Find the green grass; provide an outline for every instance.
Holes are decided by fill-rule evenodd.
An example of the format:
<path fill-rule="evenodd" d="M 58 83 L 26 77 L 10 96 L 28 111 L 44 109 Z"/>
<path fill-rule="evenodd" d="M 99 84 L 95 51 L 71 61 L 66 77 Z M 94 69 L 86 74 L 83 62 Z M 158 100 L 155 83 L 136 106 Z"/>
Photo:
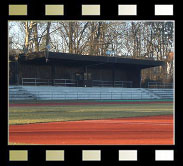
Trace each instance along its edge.
<path fill-rule="evenodd" d="M 164 115 L 173 114 L 173 103 L 156 103 L 152 104 L 127 104 L 97 105 L 82 105 L 49 106 L 23 106 L 9 107 L 9 124 L 23 124 L 34 123 L 45 122 L 66 121 L 84 120 L 91 119 L 98 119 L 115 118 L 126 117 L 147 116 L 160 115 Z"/>
<path fill-rule="evenodd" d="M 28 101 L 24 100 L 23 101 L 21 100 L 9 101 L 10 104 L 28 104 L 43 103 L 71 103 L 75 102 L 80 103 L 86 102 L 84 103 L 89 102 L 100 102 L 98 103 L 103 102 L 133 102 L 131 103 L 136 102 L 148 102 L 163 101 L 170 101 L 170 102 L 174 100 L 170 99 L 152 99 L 136 100 L 130 100 L 126 99 L 122 100 L 113 100 L 115 99 L 111 100 L 106 99 L 104 100 L 98 100 L 90 99 L 92 100 L 87 99 L 89 100 L 26 100 Z"/>

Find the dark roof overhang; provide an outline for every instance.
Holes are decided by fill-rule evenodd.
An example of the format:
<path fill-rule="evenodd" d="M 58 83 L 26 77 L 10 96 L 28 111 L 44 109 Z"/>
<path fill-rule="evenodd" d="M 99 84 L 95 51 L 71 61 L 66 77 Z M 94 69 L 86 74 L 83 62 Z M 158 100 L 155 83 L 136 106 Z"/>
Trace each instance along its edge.
<path fill-rule="evenodd" d="M 47 55 L 48 63 L 60 63 L 81 64 L 86 65 L 103 64 L 107 64 L 128 65 L 137 66 L 142 69 L 147 68 L 159 66 L 161 66 L 165 64 L 165 62 L 161 61 L 145 59 L 136 59 L 117 56 L 118 57 L 110 56 L 97 56 L 85 55 L 75 54 L 65 53 L 53 52 L 49 52 Z M 41 64 L 44 63 L 46 63 L 46 57 L 44 52 L 40 52 L 38 53 L 32 53 L 27 55 L 23 54 L 20 55 L 19 62 L 24 63 L 24 62 Z"/>

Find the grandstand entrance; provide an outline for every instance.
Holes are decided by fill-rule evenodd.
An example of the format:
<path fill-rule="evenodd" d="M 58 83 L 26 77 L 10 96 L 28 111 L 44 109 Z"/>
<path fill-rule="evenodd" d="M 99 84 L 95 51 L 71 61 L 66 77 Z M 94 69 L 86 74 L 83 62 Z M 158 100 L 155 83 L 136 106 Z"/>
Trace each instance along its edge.
<path fill-rule="evenodd" d="M 84 85 L 84 73 L 75 73 L 75 78 L 77 83 L 77 87 L 83 87 Z"/>
<path fill-rule="evenodd" d="M 92 87 L 93 86 L 93 82 L 91 77 L 91 73 L 83 72 L 79 73 L 75 73 L 75 78 L 77 87 Z"/>

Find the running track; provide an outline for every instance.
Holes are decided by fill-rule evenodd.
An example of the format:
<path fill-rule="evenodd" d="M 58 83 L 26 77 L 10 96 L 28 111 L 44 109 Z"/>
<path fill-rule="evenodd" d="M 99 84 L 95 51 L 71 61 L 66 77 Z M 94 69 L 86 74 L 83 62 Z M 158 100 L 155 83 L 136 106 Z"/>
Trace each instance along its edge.
<path fill-rule="evenodd" d="M 160 145 L 173 144 L 173 115 L 163 115 L 161 116 L 138 117 L 128 118 L 109 119 L 101 120 L 91 120 L 75 121 L 59 122 L 41 123 L 21 125 L 9 125 L 9 142 L 12 143 L 35 144 L 46 144 L 69 145 L 117 145 L 148 145 L 153 144 Z"/>

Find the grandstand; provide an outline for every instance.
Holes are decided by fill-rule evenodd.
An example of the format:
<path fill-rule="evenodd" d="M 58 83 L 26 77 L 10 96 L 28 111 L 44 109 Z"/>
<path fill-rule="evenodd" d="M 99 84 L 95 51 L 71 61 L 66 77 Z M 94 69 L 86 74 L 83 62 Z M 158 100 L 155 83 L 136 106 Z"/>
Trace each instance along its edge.
<path fill-rule="evenodd" d="M 89 99 L 98 100 L 106 100 L 104 99 L 112 100 L 116 99 L 114 100 L 133 99 L 131 100 L 138 99 L 136 100 L 143 99 L 173 99 L 173 89 L 161 89 L 139 88 L 124 88 L 102 87 L 73 87 L 51 86 L 10 86 L 9 89 L 9 99 L 10 101 L 15 100 L 84 100 L 82 99 L 91 100 Z"/>
<path fill-rule="evenodd" d="M 110 100 L 137 99 L 173 99 L 173 89 L 167 89 L 171 86 L 166 87 L 165 85 L 151 83 L 148 88 L 141 88 L 141 70 L 144 69 L 164 65 L 163 61 L 148 60 L 117 57 L 94 56 L 62 53 L 49 52 L 47 58 L 44 52 L 40 52 L 38 53 L 33 53 L 28 55 L 22 54 L 19 55 L 18 61 L 11 61 L 9 68 L 10 68 L 9 79 L 9 101 L 18 100 L 84 100 L 82 99 L 91 100 L 102 100 L 106 99 Z M 162 86 L 159 90 L 158 86 Z"/>
<path fill-rule="evenodd" d="M 13 57 L 9 58 L 12 59 L 9 65 L 9 85 L 34 85 L 38 86 L 43 85 L 61 86 L 82 87 L 105 87 L 140 88 L 141 82 L 141 70 L 143 69 L 160 66 L 166 64 L 162 61 L 149 60 L 141 59 L 137 59 L 118 57 L 98 56 L 84 55 L 64 53 L 53 52 L 49 52 L 47 58 L 44 52 L 38 52 L 40 53 L 25 54 L 21 54 L 18 56 L 18 60 L 14 60 Z"/>

